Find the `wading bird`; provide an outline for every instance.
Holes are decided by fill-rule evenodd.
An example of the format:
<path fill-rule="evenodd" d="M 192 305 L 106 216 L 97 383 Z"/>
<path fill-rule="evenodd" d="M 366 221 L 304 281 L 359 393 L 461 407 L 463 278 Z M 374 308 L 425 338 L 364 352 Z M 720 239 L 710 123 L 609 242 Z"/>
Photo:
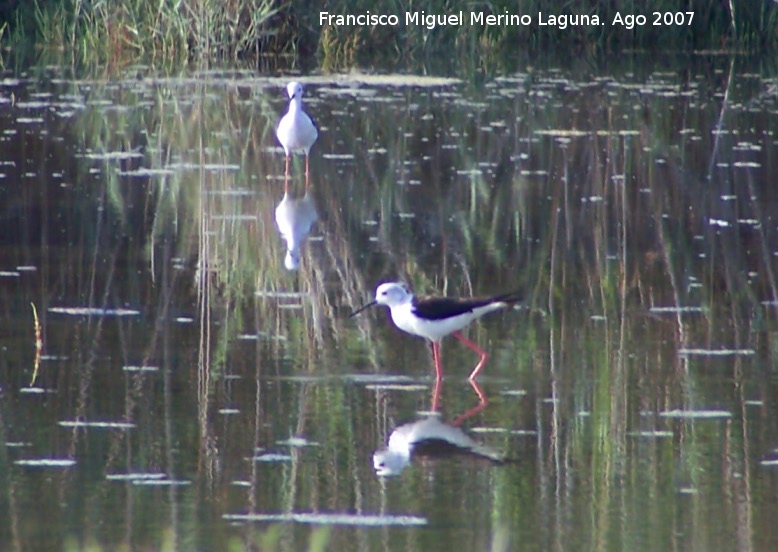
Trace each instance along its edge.
<path fill-rule="evenodd" d="M 488 360 L 488 354 L 477 345 L 458 332 L 476 319 L 486 314 L 512 305 L 521 300 L 517 292 L 488 297 L 460 298 L 435 297 L 417 298 L 401 283 L 382 283 L 376 288 L 375 300 L 354 311 L 351 317 L 374 305 L 384 305 L 390 308 L 392 320 L 396 326 L 405 332 L 425 338 L 432 343 L 432 347 L 437 379 L 442 379 L 442 371 L 439 346 L 441 339 L 445 336 L 451 334 L 481 356 L 469 377 L 471 381 L 475 379 Z"/>
<path fill-rule="evenodd" d="M 302 102 L 303 88 L 301 84 L 293 81 L 287 85 L 287 92 L 290 99 L 288 111 L 281 119 L 278 125 L 276 133 L 278 139 L 284 149 L 286 158 L 285 169 L 285 177 L 289 177 L 290 158 L 293 152 L 302 151 L 305 155 L 305 168 L 306 180 L 309 175 L 309 152 L 318 137 L 318 132 L 311 119 L 304 111 Z"/>

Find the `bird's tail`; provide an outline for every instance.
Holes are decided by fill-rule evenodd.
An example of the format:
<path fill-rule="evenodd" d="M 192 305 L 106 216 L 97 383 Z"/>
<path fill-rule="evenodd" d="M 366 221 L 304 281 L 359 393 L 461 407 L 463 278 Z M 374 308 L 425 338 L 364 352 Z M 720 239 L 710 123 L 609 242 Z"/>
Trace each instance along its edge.
<path fill-rule="evenodd" d="M 512 306 L 518 304 L 523 303 L 524 299 L 524 294 L 520 291 L 514 291 L 495 297 L 495 300 L 505 303 L 509 306 Z"/>

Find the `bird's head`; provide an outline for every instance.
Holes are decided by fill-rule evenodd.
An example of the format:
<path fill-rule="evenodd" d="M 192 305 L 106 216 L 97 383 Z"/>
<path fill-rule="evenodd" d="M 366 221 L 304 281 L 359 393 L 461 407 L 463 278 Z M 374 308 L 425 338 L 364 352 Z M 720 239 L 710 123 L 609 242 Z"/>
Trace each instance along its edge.
<path fill-rule="evenodd" d="M 369 303 L 354 311 L 350 316 L 354 316 L 370 307 L 377 305 L 384 305 L 390 308 L 401 305 L 412 300 L 413 295 L 404 284 L 397 282 L 380 284 L 376 290 L 375 299 Z"/>
<path fill-rule="evenodd" d="M 293 81 L 287 85 L 287 92 L 290 100 L 295 98 L 300 99 L 302 98 L 303 88 L 299 82 Z"/>
<path fill-rule="evenodd" d="M 379 285 L 376 291 L 375 302 L 390 307 L 398 306 L 412 300 L 413 296 L 412 294 L 404 284 L 399 282 L 392 282 Z"/>

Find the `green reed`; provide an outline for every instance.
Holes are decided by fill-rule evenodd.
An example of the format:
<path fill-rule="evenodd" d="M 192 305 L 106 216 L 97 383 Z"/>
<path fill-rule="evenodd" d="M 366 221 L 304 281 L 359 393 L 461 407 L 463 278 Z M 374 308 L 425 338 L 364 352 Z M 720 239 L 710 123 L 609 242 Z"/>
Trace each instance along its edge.
<path fill-rule="evenodd" d="M 267 24 L 283 4 L 269 0 L 195 0 L 147 2 L 142 0 L 107 1 L 62 0 L 58 1 L 33 0 L 32 10 L 26 5 L 16 13 L 14 29 L 9 29 L 9 38 L 31 38 L 44 47 L 69 51 L 75 59 L 111 61 L 140 57 L 153 60 L 231 58 L 259 48 L 270 35 Z"/>
<path fill-rule="evenodd" d="M 69 52 L 78 59 L 128 60 L 132 58 L 193 60 L 253 57 L 268 53 L 290 53 L 309 57 L 313 53 L 325 68 L 340 69 L 379 59 L 404 63 L 447 55 L 455 64 L 477 61 L 479 65 L 492 66 L 493 59 L 531 51 L 568 51 L 572 47 L 582 52 L 617 47 L 679 49 L 713 49 L 762 51 L 778 45 L 778 6 L 773 2 L 736 2 L 697 3 L 682 9 L 675 0 L 658 0 L 649 6 L 636 0 L 591 0 L 584 2 L 527 0 L 518 4 L 512 0 L 494 0 L 487 2 L 449 2 L 394 0 L 379 3 L 375 0 L 330 0 L 314 6 L 297 0 L 162 0 L 155 2 L 132 0 L 87 2 L 83 0 L 32 0 L 32 5 L 22 4 L 0 29 L 0 37 L 11 42 L 30 39 L 43 46 Z M 381 14 L 398 16 L 398 25 L 322 25 L 320 13 L 346 15 Z M 406 24 L 406 13 L 455 14 L 464 14 L 462 25 Z M 472 24 L 470 12 L 487 15 L 522 14 L 532 17 L 529 25 L 494 25 Z M 548 24 L 551 16 L 597 16 L 600 25 Z M 683 21 L 664 24 L 664 14 L 682 14 Z M 643 24 L 631 23 L 626 17 L 645 15 Z"/>

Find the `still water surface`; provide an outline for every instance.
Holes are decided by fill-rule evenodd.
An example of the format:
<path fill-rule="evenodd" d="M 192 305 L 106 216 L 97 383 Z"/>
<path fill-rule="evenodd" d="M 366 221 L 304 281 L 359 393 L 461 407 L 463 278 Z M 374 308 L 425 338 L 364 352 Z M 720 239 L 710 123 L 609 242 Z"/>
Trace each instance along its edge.
<path fill-rule="evenodd" d="M 358 74 L 305 78 L 306 106 L 320 129 L 306 186 L 302 157 L 295 158 L 285 194 L 282 151 L 275 140 L 275 124 L 285 107 L 285 78 L 264 78 L 248 72 L 208 72 L 168 78 L 138 70 L 82 79 L 53 68 L 6 74 L 0 86 L 0 306 L 0 550 L 124 549 L 401 550 L 774 550 L 778 545 L 778 411 L 775 377 L 778 232 L 778 95 L 760 67 L 715 56 L 691 58 L 680 69 L 638 59 L 597 69 L 538 67 L 473 84 L 465 79 Z M 348 313 L 370 299 L 377 283 L 404 279 L 419 293 L 466 295 L 525 290 L 524 306 L 488 316 L 466 333 L 492 355 L 475 388 L 465 380 L 478 357 L 455 339 L 444 340 L 439 412 L 430 419 L 435 376 L 430 351 L 422 340 L 400 333 L 380 308 L 349 319 Z M 473 440 L 471 454 L 417 454 L 389 475 L 377 475 L 373 457 L 394 430 L 418 421 Z M 37 354 L 33 304 L 39 320 L 42 346 Z M 289 271 L 288 242 L 300 263 Z"/>

